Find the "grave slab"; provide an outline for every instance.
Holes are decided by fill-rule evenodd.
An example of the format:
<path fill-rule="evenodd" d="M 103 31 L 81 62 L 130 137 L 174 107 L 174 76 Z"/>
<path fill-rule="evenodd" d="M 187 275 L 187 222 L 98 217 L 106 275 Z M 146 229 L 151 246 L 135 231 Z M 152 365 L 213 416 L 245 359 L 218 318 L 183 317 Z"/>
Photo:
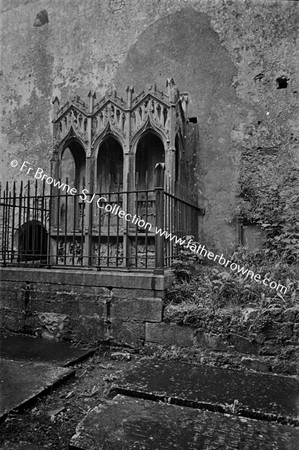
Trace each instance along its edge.
<path fill-rule="evenodd" d="M 132 370 L 125 373 L 124 378 L 115 384 L 112 388 L 111 394 L 116 393 L 137 397 L 163 400 L 168 399 L 171 403 L 198 408 L 204 408 L 212 411 L 225 412 L 260 419 L 273 420 L 285 423 L 299 425 L 299 380 L 292 377 L 235 371 L 203 365 L 193 365 L 176 361 L 168 361 L 153 359 L 147 359 L 139 362 Z"/>
<path fill-rule="evenodd" d="M 75 363 L 85 358 L 94 353 L 95 349 L 90 349 L 88 350 L 72 346 L 70 343 L 64 342 L 57 342 L 25 335 L 0 335 L 0 357 L 15 360 L 27 360 L 38 362 L 49 362 L 66 367 Z"/>
<path fill-rule="evenodd" d="M 70 450 L 97 450 L 101 449 L 122 450 L 128 449 L 161 450 L 187 449 L 192 450 L 204 449 L 215 450 L 231 449 L 264 450 L 270 449 L 285 450 L 294 450 L 298 449 L 299 430 L 289 426 L 233 416 L 163 403 L 140 399 L 135 399 L 118 395 L 113 400 L 104 402 L 90 411 L 77 427 L 76 433 L 72 438 L 70 444 Z"/>
<path fill-rule="evenodd" d="M 48 363 L 37 363 L 30 361 L 14 361 L 6 359 L 0 359 L 0 419 L 3 419 L 11 410 L 24 406 L 40 394 L 44 393 L 50 388 L 74 374 L 74 370 L 70 368 L 57 367 Z"/>

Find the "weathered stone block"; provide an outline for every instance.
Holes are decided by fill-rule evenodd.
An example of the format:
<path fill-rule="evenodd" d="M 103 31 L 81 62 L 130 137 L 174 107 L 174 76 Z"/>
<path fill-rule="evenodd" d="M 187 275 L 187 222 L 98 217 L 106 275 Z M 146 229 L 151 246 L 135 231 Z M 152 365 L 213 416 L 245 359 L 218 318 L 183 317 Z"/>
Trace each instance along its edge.
<path fill-rule="evenodd" d="M 134 346 L 138 346 L 144 343 L 145 337 L 145 325 L 144 323 L 128 321 L 114 320 L 111 322 L 110 335 L 114 340 L 123 344 L 129 344 Z"/>
<path fill-rule="evenodd" d="M 95 315 L 93 317 L 81 316 L 77 318 L 70 318 L 70 330 L 71 330 L 70 334 L 73 339 L 83 341 L 81 342 L 89 343 L 94 342 L 98 340 L 103 340 L 107 339 L 106 326 L 103 318 Z"/>
<path fill-rule="evenodd" d="M 9 290 L 18 290 L 24 288 L 25 288 L 26 284 L 24 282 L 20 283 L 18 283 L 14 281 L 1 280 L 0 283 L 0 291 Z M 0 271 L 0 275 L 1 277 L 1 273 Z"/>
<path fill-rule="evenodd" d="M 162 300 L 157 298 L 135 298 L 131 299 L 113 299 L 111 302 L 111 318 L 114 319 L 129 320 L 133 320 L 147 322 L 161 322 L 162 318 Z"/>
<path fill-rule="evenodd" d="M 299 368 L 299 364 L 295 362 L 291 361 L 286 361 L 278 360 L 278 359 L 273 361 L 272 366 L 272 371 L 276 373 L 281 373 L 289 375 L 294 375 L 298 374 Z"/>
<path fill-rule="evenodd" d="M 237 352 L 249 354 L 258 354 L 259 350 L 259 345 L 255 342 L 251 341 L 248 339 L 244 337 L 237 334 L 230 334 L 228 337 L 228 342 L 233 345 L 234 348 Z"/>
<path fill-rule="evenodd" d="M 22 289 L 13 289 L 7 290 L 1 290 L 0 303 L 0 307 L 3 308 L 8 308 L 13 309 L 24 310 L 25 308 L 25 299 L 24 290 Z"/>
<path fill-rule="evenodd" d="M 38 319 L 40 326 L 40 334 L 42 338 L 49 339 L 53 339 L 57 340 L 65 338 L 69 335 L 69 318 L 67 315 L 63 315 L 54 313 L 42 313 L 38 315 Z"/>
<path fill-rule="evenodd" d="M 259 344 L 263 344 L 265 342 L 266 338 L 265 334 L 261 333 L 260 333 L 254 336 L 255 343 L 256 341 Z"/>
<path fill-rule="evenodd" d="M 49 292 L 46 290 L 39 291 L 31 290 L 30 293 L 30 303 L 33 302 L 36 304 L 46 302 L 55 302 L 59 300 L 61 302 L 72 300 L 76 297 L 73 293 L 61 292 L 58 287 L 55 292 Z"/>
<path fill-rule="evenodd" d="M 175 345 L 183 347 L 193 346 L 193 332 L 191 328 L 181 326 L 174 324 L 170 324 L 162 323 L 158 324 L 152 323 L 146 323 L 145 340 L 149 343 L 155 343 L 163 345 Z"/>
<path fill-rule="evenodd" d="M 276 355 L 280 353 L 280 348 L 279 346 L 274 344 L 269 343 L 263 347 L 260 352 L 261 355 L 267 355 L 272 356 Z"/>
<path fill-rule="evenodd" d="M 26 313 L 25 320 L 25 324 L 23 329 L 23 333 L 36 336 L 41 337 L 43 329 L 37 313 L 33 313 L 29 312 L 31 313 Z"/>
<path fill-rule="evenodd" d="M 273 324 L 268 324 L 265 328 L 263 332 L 266 337 L 266 343 L 270 341 L 274 343 L 277 342 L 284 342 L 292 337 L 293 333 L 292 328 L 293 324 L 281 323 L 271 323 Z"/>
<path fill-rule="evenodd" d="M 92 316 L 92 315 L 103 316 L 105 309 L 105 299 L 94 297 L 87 296 L 85 297 L 81 297 L 78 303 L 79 314 L 81 315 Z"/>
<path fill-rule="evenodd" d="M 243 365 L 250 369 L 254 370 L 258 372 L 269 372 L 271 368 L 269 363 L 265 361 L 262 361 L 257 359 L 245 357 L 242 357 L 241 361 Z"/>
<path fill-rule="evenodd" d="M 206 348 L 220 351 L 224 351 L 227 350 L 228 346 L 224 341 L 223 336 L 202 332 L 197 332 L 195 338 L 195 345 L 198 346 Z"/>
<path fill-rule="evenodd" d="M 16 310 L 11 310 L 6 308 L 0 310 L 1 320 L 0 325 L 5 329 L 14 332 L 22 332 L 24 328 L 26 315 L 25 316 L 25 312 L 18 311 Z"/>
<path fill-rule="evenodd" d="M 29 299 L 28 308 L 31 312 L 35 312 L 42 313 L 42 312 L 49 313 L 65 314 L 70 315 L 74 315 L 79 314 L 78 300 L 73 298 L 69 296 L 64 295 L 62 299 L 59 295 L 55 298 L 49 299 L 47 293 L 39 293 L 39 295 L 33 299 Z"/>

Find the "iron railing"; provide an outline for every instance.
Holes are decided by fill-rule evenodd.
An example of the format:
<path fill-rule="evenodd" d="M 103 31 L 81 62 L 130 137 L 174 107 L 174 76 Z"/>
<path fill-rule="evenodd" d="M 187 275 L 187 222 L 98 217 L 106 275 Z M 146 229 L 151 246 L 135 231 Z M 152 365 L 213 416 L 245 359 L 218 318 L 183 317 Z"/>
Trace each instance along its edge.
<path fill-rule="evenodd" d="M 0 257 L 2 265 L 61 267 L 92 268 L 145 269 L 161 270 L 170 266 L 178 248 L 177 240 L 186 235 L 198 236 L 198 220 L 202 212 L 198 207 L 177 197 L 166 190 L 161 183 L 156 183 L 156 188 L 152 189 L 111 192 L 103 192 L 91 194 L 86 190 L 73 194 L 66 188 L 54 189 L 52 185 L 48 193 L 46 183 L 41 184 L 36 179 L 35 183 L 28 182 L 25 188 L 21 182 L 19 189 L 14 182 L 11 191 L 7 185 L 0 193 L 0 231 L 1 245 Z"/>

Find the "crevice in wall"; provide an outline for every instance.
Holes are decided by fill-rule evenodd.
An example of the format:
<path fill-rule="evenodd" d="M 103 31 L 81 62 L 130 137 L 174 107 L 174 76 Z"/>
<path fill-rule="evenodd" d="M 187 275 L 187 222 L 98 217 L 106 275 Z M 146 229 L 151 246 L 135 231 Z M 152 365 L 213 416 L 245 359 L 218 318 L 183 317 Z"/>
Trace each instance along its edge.
<path fill-rule="evenodd" d="M 276 79 L 277 85 L 277 89 L 284 89 L 288 87 L 288 80 L 289 80 L 286 76 L 282 76 Z"/>
<path fill-rule="evenodd" d="M 48 23 L 49 23 L 48 13 L 47 10 L 41 10 L 37 15 L 34 22 L 33 27 L 40 27 Z"/>

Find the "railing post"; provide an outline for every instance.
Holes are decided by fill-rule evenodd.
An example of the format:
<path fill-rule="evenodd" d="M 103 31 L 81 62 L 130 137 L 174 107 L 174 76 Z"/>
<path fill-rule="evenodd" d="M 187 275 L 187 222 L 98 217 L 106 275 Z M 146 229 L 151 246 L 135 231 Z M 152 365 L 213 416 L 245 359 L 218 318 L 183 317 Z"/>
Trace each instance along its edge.
<path fill-rule="evenodd" d="M 129 223 L 124 218 L 123 220 L 123 266 L 127 268 L 129 267 Z M 124 185 L 122 197 L 122 207 L 124 211 L 129 212 L 131 211 L 131 206 L 129 200 L 129 196 L 130 194 L 128 193 L 129 189 L 129 175 L 127 172 L 125 180 L 124 181 Z"/>
<path fill-rule="evenodd" d="M 154 173 L 155 177 L 155 185 L 156 223 L 156 229 L 161 231 L 162 234 L 164 230 L 164 180 L 165 164 L 161 163 L 156 164 Z M 159 234 L 156 234 L 155 241 L 155 273 L 163 273 L 164 269 L 164 237 Z"/>
<path fill-rule="evenodd" d="M 3 206 L 2 221 L 2 234 L 1 251 L 2 255 L 1 262 L 1 267 L 6 267 L 6 244 L 7 224 L 7 192 L 4 188 L 3 191 L 3 197 L 1 200 L 1 206 Z M 3 199 L 3 204 L 2 202 Z"/>

